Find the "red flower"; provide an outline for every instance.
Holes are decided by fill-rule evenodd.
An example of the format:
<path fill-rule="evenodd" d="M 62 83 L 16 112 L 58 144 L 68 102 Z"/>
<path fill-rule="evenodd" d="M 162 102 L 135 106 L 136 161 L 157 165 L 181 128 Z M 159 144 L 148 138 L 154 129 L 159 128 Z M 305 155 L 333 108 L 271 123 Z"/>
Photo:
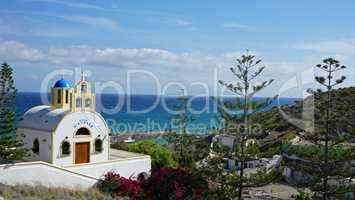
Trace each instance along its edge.
<path fill-rule="evenodd" d="M 178 199 L 183 199 L 184 195 L 184 192 L 182 186 L 181 188 L 177 182 L 174 182 L 176 197 L 180 198 Z"/>

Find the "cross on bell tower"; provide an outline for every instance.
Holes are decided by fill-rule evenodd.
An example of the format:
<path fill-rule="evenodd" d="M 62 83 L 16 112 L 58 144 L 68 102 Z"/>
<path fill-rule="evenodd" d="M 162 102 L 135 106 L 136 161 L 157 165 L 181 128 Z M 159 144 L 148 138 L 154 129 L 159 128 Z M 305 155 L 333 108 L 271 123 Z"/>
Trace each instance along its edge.
<path fill-rule="evenodd" d="M 85 77 L 88 76 L 84 71 L 81 71 L 81 81 L 85 81 Z"/>

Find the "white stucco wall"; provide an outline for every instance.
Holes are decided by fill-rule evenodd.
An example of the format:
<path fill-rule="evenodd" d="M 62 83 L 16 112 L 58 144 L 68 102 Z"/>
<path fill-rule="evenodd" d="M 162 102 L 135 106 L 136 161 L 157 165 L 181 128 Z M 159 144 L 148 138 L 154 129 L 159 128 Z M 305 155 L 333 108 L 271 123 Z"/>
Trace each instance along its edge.
<path fill-rule="evenodd" d="M 128 159 L 112 160 L 95 164 L 96 163 L 88 164 L 84 164 L 72 166 L 65 167 L 66 169 L 83 174 L 97 178 L 101 178 L 104 174 L 110 171 L 114 171 L 127 178 L 131 177 L 138 177 L 136 176 L 143 172 L 150 174 L 151 166 L 151 161 L 149 156 L 143 156 L 140 158 Z"/>
<path fill-rule="evenodd" d="M 78 174 L 74 172 L 64 169 L 56 167 L 53 165 L 43 162 L 37 162 L 19 163 L 12 165 L 0 165 L 0 182 L 6 184 L 10 185 L 25 184 L 32 185 L 39 184 L 44 186 L 53 187 L 62 187 L 80 189 L 87 189 L 93 186 L 97 181 L 97 179 L 83 175 Z"/>
<path fill-rule="evenodd" d="M 52 158 L 51 150 L 52 146 L 52 142 L 51 133 L 49 132 L 44 131 L 40 130 L 23 128 L 19 128 L 17 131 L 18 138 L 22 140 L 24 143 L 24 148 L 29 149 L 28 156 L 24 158 L 26 159 L 24 160 L 31 161 L 40 161 L 51 162 Z M 37 154 L 32 151 L 33 147 L 33 143 L 36 138 L 38 139 L 39 143 L 39 153 Z"/>
<path fill-rule="evenodd" d="M 54 133 L 53 156 L 54 156 L 53 163 L 61 166 L 70 165 L 74 164 L 75 160 L 75 143 L 80 142 L 90 142 L 90 162 L 94 162 L 107 161 L 109 158 L 109 130 L 104 120 L 98 113 L 92 112 L 74 112 L 72 113 L 68 113 L 62 120 L 57 127 Z M 68 156 L 61 156 L 61 145 L 64 140 L 68 140 L 70 142 L 71 154 Z M 98 138 L 103 139 L 103 152 L 95 152 L 94 142 Z M 74 136 L 77 130 L 83 127 L 87 128 L 90 132 L 91 136 Z"/>

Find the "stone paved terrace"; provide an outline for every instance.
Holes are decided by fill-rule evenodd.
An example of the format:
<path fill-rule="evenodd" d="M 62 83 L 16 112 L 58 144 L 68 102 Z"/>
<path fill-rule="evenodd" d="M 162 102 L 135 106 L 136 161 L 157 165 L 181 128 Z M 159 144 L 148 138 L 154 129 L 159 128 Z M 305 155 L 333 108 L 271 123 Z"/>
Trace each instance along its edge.
<path fill-rule="evenodd" d="M 146 156 L 147 155 L 136 153 L 120 150 L 110 148 L 109 152 L 110 152 L 109 158 L 110 160 L 125 159 L 138 158 Z"/>

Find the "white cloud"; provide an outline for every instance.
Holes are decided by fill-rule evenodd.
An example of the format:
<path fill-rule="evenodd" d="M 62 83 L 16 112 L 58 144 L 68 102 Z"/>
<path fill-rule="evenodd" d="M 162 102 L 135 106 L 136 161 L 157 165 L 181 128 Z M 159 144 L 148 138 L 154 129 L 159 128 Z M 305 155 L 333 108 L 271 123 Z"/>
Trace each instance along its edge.
<path fill-rule="evenodd" d="M 177 21 L 176 19 L 176 24 L 180 26 L 188 26 L 192 25 L 192 22 L 184 20 L 178 19 Z"/>
<path fill-rule="evenodd" d="M 55 4 L 62 5 L 74 8 L 87 9 L 104 10 L 105 10 L 104 8 L 91 4 L 75 2 L 59 0 L 31 0 L 29 1 L 35 2 L 39 2 L 50 3 Z"/>
<path fill-rule="evenodd" d="M 238 58 L 242 55 L 246 53 L 246 51 L 235 51 L 231 52 L 226 52 L 221 54 L 222 57 L 227 59 L 230 60 L 235 60 L 233 59 Z M 258 54 L 257 52 L 253 51 L 249 51 L 249 54 L 255 55 Z"/>
<path fill-rule="evenodd" d="M 28 34 L 35 36 L 44 37 L 70 37 L 77 36 L 81 33 L 79 31 L 68 29 L 64 27 L 47 27 L 47 29 L 40 29 L 28 30 Z"/>
<path fill-rule="evenodd" d="M 187 66 L 198 68 L 210 66 L 209 59 L 188 53 L 177 53 L 162 49 L 142 48 L 138 49 L 134 48 L 98 48 L 82 45 L 83 46 L 57 47 L 51 47 L 47 49 L 38 49 L 26 46 L 25 44 L 15 41 L 0 41 L 0 59 L 27 62 L 40 62 L 47 65 L 91 65 L 103 67 L 139 68 L 150 69 L 169 69 L 183 68 Z"/>
<path fill-rule="evenodd" d="M 26 37 L 30 36 L 47 37 L 71 37 L 80 35 L 80 30 L 76 29 L 69 28 L 62 24 L 54 23 L 48 23 L 46 20 L 50 17 L 59 17 L 52 14 L 45 15 L 47 14 L 38 14 L 42 18 L 38 18 L 33 16 L 27 16 L 23 13 L 19 13 L 15 12 L 15 13 L 10 12 L 10 14 L 5 14 L 0 21 L 0 29 L 2 34 L 10 34 L 13 36 L 17 36 Z M 11 23 L 8 22 L 11 21 Z"/>
<path fill-rule="evenodd" d="M 124 69 L 142 69 L 154 71 L 174 72 L 174 73 L 190 71 L 204 73 L 203 70 L 211 70 L 218 66 L 223 66 L 227 69 L 231 66 L 236 58 L 241 56 L 244 52 L 239 51 L 233 52 L 227 52 L 215 55 L 209 55 L 185 52 L 183 53 L 178 53 L 162 49 L 144 48 L 98 48 L 84 45 L 80 46 L 60 47 L 52 47 L 45 49 L 38 49 L 30 47 L 20 42 L 14 41 L 0 41 L 0 60 L 8 60 L 26 62 L 32 62 L 41 63 L 46 66 L 81 66 L 86 65 L 100 67 L 106 67 Z M 267 70 L 272 72 L 273 75 L 289 73 L 293 73 L 297 67 L 296 63 L 268 61 L 263 63 L 271 68 Z M 196 78 L 191 74 L 191 78 Z M 256 54 L 254 51 L 250 53 Z"/>
<path fill-rule="evenodd" d="M 63 15 L 51 15 L 54 17 L 65 19 L 65 20 L 75 22 L 92 26 L 108 28 L 115 29 L 120 27 L 118 23 L 114 20 L 108 18 L 102 17 L 83 16 L 69 16 Z"/>
<path fill-rule="evenodd" d="M 14 41 L 4 41 L 0 42 L 0 58 L 5 61 L 10 60 L 14 60 L 29 61 L 33 62 L 34 61 L 39 61 L 43 59 L 44 55 L 42 51 L 37 49 L 31 48 L 26 46 L 22 43 Z"/>
<path fill-rule="evenodd" d="M 241 24 L 237 22 L 233 22 L 229 21 L 231 22 L 225 22 L 223 23 L 223 27 L 228 28 L 236 28 L 241 29 L 248 28 L 248 26 L 243 24 Z"/>
<path fill-rule="evenodd" d="M 355 40 L 330 40 L 328 41 L 323 41 L 312 43 L 303 43 L 292 45 L 293 48 L 305 50 L 309 50 L 321 53 L 327 53 L 344 54 L 348 55 L 353 54 L 355 54 Z"/>
<path fill-rule="evenodd" d="M 46 35 L 53 36 L 57 35 L 61 36 L 70 34 L 71 35 L 79 33 L 79 29 L 75 30 L 68 28 L 62 24 L 54 23 L 53 25 L 52 21 L 47 20 L 51 18 L 55 18 L 69 22 L 91 26 L 95 28 L 101 28 L 117 30 L 121 29 L 120 23 L 111 18 L 99 16 L 75 15 L 65 15 L 57 13 L 49 12 L 34 12 L 30 13 L 20 12 L 13 12 L 11 11 L 6 13 L 11 15 L 5 15 L 0 21 L 0 27 L 5 30 L 1 32 L 10 31 L 20 35 L 23 32 L 31 32 L 31 28 L 40 26 L 46 28 L 44 29 L 32 31 L 37 35 L 46 36 Z M 59 32 L 63 32 L 63 34 L 53 32 L 52 30 L 58 30 Z M 12 15 L 16 15 L 15 19 Z M 13 22 L 9 24 L 9 20 Z M 61 28 L 64 31 L 60 31 Z"/>
<path fill-rule="evenodd" d="M 124 77 L 124 73 L 129 69 L 149 71 L 156 75 L 162 83 L 166 83 L 170 81 L 181 81 L 188 86 L 190 82 L 201 81 L 207 84 L 210 88 L 214 88 L 215 84 L 213 70 L 218 68 L 218 79 L 222 79 L 228 81 L 232 81 L 236 78 L 230 73 L 229 68 L 235 64 L 235 59 L 245 52 L 228 52 L 212 55 L 186 52 L 180 53 L 162 49 L 144 48 L 99 48 L 85 45 L 64 47 L 34 48 L 17 41 L 0 41 L 0 60 L 7 61 L 17 67 L 21 66 L 24 67 L 28 66 L 36 68 L 40 71 L 49 71 L 60 68 L 70 69 L 76 67 L 88 67 L 96 71 L 95 79 L 105 77 L 106 80 L 116 80 L 120 74 Z M 296 62 L 272 60 L 269 59 L 262 62 L 261 66 L 265 65 L 266 67 L 262 77 L 263 80 L 274 78 L 276 80 L 270 92 L 274 94 L 278 90 L 277 87 L 282 84 L 284 80 L 304 70 L 312 65 L 302 60 Z M 140 87 L 145 88 L 150 91 L 143 78 L 139 78 L 134 80 L 140 83 Z M 257 58 L 262 57 L 262 53 L 257 53 Z M 105 71 L 111 72 L 106 75 Z"/>

